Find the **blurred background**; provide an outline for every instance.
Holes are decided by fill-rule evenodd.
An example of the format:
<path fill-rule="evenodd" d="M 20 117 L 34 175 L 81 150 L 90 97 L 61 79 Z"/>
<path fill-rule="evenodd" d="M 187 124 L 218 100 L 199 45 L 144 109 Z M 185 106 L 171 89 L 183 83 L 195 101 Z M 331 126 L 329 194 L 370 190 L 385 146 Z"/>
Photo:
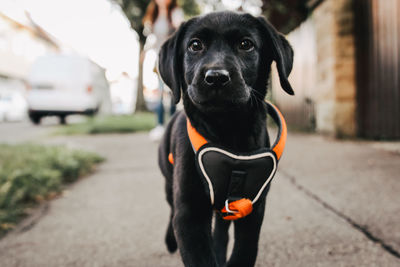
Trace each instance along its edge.
<path fill-rule="evenodd" d="M 66 116 L 70 114 L 131 114 L 135 112 L 154 110 L 160 97 L 159 83 L 156 71 L 157 49 L 145 48 L 146 42 L 150 43 L 143 21 L 149 1 L 99 0 L 80 1 L 20 0 L 2 0 L 0 8 L 0 123 L 29 120 L 38 125 L 42 118 L 51 115 L 58 115 L 60 123 L 66 123 Z M 182 0 L 177 3 L 184 13 L 184 18 L 213 11 L 225 9 L 243 11 L 268 17 L 278 30 L 286 34 L 295 51 L 294 67 L 290 79 L 296 91 L 296 98 L 291 98 L 281 94 L 277 82 L 272 83 L 272 98 L 284 111 L 292 128 L 326 133 L 341 137 L 362 137 L 376 139 L 400 139 L 399 57 L 398 4 L 396 0 L 380 1 L 343 0 L 337 1 L 303 0 L 277 1 L 273 0 L 229 1 L 199 0 Z"/>
<path fill-rule="evenodd" d="M 170 211 L 164 201 L 162 177 L 156 165 L 158 140 L 165 124 L 174 109 L 168 88 L 163 89 L 156 68 L 158 50 L 163 38 L 157 38 L 157 30 L 164 39 L 184 20 L 193 16 L 221 10 L 237 10 L 267 17 L 278 30 L 285 34 L 295 52 L 293 69 L 289 78 L 296 96 L 288 96 L 281 90 L 277 73 L 273 68 L 268 96 L 282 111 L 289 125 L 288 145 L 268 199 L 268 221 L 262 228 L 257 266 L 399 266 L 400 252 L 400 206 L 398 201 L 400 164 L 400 0 L 87 0 L 0 0 L 0 266 L 181 266 L 179 255 L 169 256 L 162 242 Z M 176 5 L 177 12 L 154 9 L 161 2 Z M 164 14 L 164 22 L 156 24 L 158 14 Z M 82 177 L 88 177 L 73 186 L 68 185 Z"/>

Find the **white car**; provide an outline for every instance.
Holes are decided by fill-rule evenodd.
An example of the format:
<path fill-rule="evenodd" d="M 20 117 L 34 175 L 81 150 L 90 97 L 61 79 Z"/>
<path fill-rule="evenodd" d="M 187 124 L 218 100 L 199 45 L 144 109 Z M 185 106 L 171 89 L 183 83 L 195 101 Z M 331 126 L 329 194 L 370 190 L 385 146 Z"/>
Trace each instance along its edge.
<path fill-rule="evenodd" d="M 55 115 L 60 117 L 60 122 L 65 123 L 66 116 L 72 114 L 86 114 L 91 115 L 98 112 L 107 113 L 111 112 L 111 104 L 109 86 L 103 69 L 89 60 L 78 56 L 56 55 L 39 57 L 33 64 L 30 72 L 28 76 L 28 82 L 30 86 L 27 97 L 29 118 L 34 124 L 39 124 L 42 117 L 47 116 Z"/>
<path fill-rule="evenodd" d="M 10 91 L 12 90 L 5 91 L 1 90 L 0 93 L 0 122 L 4 121 L 13 122 L 21 121 L 26 118 L 27 108 L 27 104 L 25 99 L 23 95 L 18 91 Z"/>
<path fill-rule="evenodd" d="M 13 122 L 22 121 L 26 118 L 27 114 L 26 89 L 25 83 L 21 80 L 11 78 L 5 79 L 0 77 L 0 122 L 5 121 Z"/>

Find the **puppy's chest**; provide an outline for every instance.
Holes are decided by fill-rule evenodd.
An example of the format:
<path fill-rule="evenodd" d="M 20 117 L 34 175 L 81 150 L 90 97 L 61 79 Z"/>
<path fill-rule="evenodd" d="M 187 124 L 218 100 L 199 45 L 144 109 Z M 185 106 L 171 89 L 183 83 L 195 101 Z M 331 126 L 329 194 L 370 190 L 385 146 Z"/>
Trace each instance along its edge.
<path fill-rule="evenodd" d="M 265 146 L 263 142 L 257 138 L 251 137 L 244 137 L 240 138 L 233 138 L 224 143 L 221 144 L 221 145 L 239 153 L 247 153 L 258 149 Z"/>
<path fill-rule="evenodd" d="M 246 121 L 239 120 L 235 123 L 233 123 L 227 127 L 221 124 L 215 132 L 215 136 L 214 136 L 216 143 L 233 150 L 239 152 L 250 152 L 267 146 L 267 131 L 265 123 L 259 121 L 255 122 L 250 119 Z"/>
<path fill-rule="evenodd" d="M 260 149 L 267 146 L 267 140 L 266 138 L 267 134 L 264 128 L 262 133 L 260 130 L 257 134 L 252 131 L 242 133 L 228 132 L 218 137 L 215 143 L 219 144 L 224 147 L 229 148 L 240 153 L 245 153 Z"/>

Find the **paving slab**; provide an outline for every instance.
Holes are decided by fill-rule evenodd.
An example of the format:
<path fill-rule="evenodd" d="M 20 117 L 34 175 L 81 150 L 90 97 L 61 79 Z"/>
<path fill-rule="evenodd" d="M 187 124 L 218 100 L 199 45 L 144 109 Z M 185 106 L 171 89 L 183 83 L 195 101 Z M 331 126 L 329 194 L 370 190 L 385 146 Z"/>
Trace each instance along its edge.
<path fill-rule="evenodd" d="M 352 222 L 381 242 L 400 257 L 400 154 L 389 149 L 371 142 L 348 140 L 337 140 L 319 135 L 295 134 L 288 135 L 287 151 L 279 168 L 297 183 Z M 398 143 L 393 143 L 393 147 L 398 147 Z"/>
<path fill-rule="evenodd" d="M 388 253 L 379 245 L 371 241 L 344 220 L 301 191 L 292 184 L 290 178 L 279 172 L 275 178 L 267 202 L 267 209 L 261 234 L 260 249 L 257 266 L 330 266 L 399 266 L 400 261 Z"/>

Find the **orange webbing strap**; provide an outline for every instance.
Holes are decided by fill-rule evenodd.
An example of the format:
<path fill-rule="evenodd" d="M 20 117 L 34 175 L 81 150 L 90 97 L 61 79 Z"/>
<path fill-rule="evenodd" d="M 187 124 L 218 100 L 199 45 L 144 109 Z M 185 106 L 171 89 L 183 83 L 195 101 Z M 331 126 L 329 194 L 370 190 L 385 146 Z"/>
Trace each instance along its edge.
<path fill-rule="evenodd" d="M 285 146 L 287 135 L 287 127 L 286 122 L 282 114 L 276 106 L 271 103 L 267 101 L 268 105 L 273 108 L 278 117 L 277 123 L 279 128 L 279 134 L 278 139 L 274 145 L 272 149 L 276 155 L 278 160 L 279 160 L 283 152 Z M 191 124 L 187 117 L 187 129 L 188 135 L 194 150 L 197 152 L 202 146 L 209 142 L 199 133 L 197 131 Z M 168 159 L 171 164 L 174 162 L 172 153 L 169 153 Z"/>
<path fill-rule="evenodd" d="M 275 111 L 279 117 L 278 127 L 280 127 L 280 136 L 278 136 L 278 140 L 274 145 L 272 149 L 275 153 L 277 157 L 278 161 L 279 160 L 283 152 L 285 146 L 287 135 L 287 126 L 284 118 L 282 114 L 276 106 L 269 102 L 267 102 Z"/>
<path fill-rule="evenodd" d="M 251 200 L 243 198 L 232 202 L 228 204 L 228 207 L 231 212 L 227 211 L 226 207 L 225 207 L 220 211 L 224 214 L 228 213 L 230 215 L 224 216 L 223 214 L 223 219 L 226 220 L 234 220 L 245 217 L 246 216 L 252 212 L 252 204 Z"/>
<path fill-rule="evenodd" d="M 169 153 L 168 158 L 169 162 L 173 165 L 174 164 L 174 160 L 173 155 L 172 153 Z"/>
<path fill-rule="evenodd" d="M 202 146 L 207 143 L 208 143 L 206 139 L 201 135 L 197 131 L 191 124 L 188 118 L 187 121 L 187 129 L 188 135 L 194 150 L 197 152 L 201 146 Z"/>
<path fill-rule="evenodd" d="M 194 150 L 197 152 L 198 151 L 200 147 L 209 142 L 201 135 L 197 131 L 191 124 L 188 118 L 187 119 L 187 130 L 189 138 Z M 174 161 L 173 154 L 169 152 L 168 159 L 171 164 L 174 164 Z"/>

